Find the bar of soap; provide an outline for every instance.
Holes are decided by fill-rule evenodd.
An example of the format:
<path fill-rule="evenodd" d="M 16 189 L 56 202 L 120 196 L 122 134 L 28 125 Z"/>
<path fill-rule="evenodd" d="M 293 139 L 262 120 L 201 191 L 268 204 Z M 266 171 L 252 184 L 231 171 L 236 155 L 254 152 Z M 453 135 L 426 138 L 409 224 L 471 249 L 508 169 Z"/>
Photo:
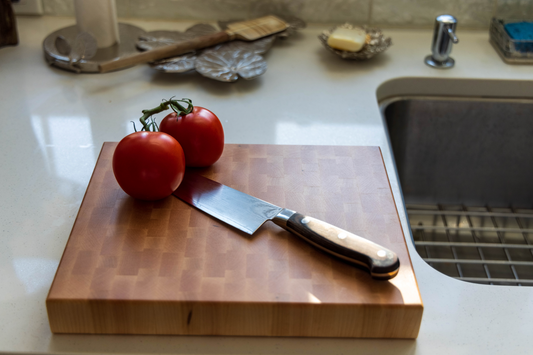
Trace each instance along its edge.
<path fill-rule="evenodd" d="M 364 29 L 360 28 L 349 29 L 345 28 L 336 28 L 333 32 L 329 37 L 326 43 L 331 47 L 335 49 L 352 52 L 356 52 L 360 51 L 363 47 L 365 43 L 366 39 L 366 32 Z"/>

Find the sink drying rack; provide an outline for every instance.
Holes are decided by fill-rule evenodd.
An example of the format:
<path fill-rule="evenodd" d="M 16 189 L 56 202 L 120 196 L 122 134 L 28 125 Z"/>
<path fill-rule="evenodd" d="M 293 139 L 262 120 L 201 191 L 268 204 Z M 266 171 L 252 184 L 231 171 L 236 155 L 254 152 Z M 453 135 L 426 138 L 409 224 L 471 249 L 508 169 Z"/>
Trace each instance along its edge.
<path fill-rule="evenodd" d="M 445 274 L 460 280 L 475 283 L 495 285 L 533 286 L 533 209 L 478 207 L 459 205 L 419 205 L 407 204 L 407 212 L 416 248 L 418 252 L 429 265 Z"/>

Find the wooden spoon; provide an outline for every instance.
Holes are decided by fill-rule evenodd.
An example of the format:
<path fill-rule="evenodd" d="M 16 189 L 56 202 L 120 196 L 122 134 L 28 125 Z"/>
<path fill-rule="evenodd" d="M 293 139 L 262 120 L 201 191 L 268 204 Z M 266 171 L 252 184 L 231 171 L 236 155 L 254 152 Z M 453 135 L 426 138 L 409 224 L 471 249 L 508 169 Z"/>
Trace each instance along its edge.
<path fill-rule="evenodd" d="M 289 27 L 289 25 L 277 17 L 271 15 L 256 19 L 229 24 L 227 30 L 194 38 L 189 40 L 147 51 L 123 58 L 101 63 L 99 66 L 99 72 L 103 73 L 128 67 L 161 59 L 180 55 L 190 51 L 207 47 L 237 39 L 248 41 L 252 41 L 283 31 Z"/>

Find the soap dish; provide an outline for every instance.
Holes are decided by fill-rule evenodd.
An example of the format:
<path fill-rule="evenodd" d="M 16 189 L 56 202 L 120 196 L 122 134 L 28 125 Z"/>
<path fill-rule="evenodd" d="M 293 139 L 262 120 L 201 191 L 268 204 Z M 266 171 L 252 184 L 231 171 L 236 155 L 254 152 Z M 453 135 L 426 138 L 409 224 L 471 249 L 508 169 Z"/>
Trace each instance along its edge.
<path fill-rule="evenodd" d="M 347 23 L 337 26 L 329 30 L 324 31 L 318 37 L 322 43 L 328 50 L 344 59 L 358 61 L 370 59 L 380 53 L 384 52 L 392 43 L 391 38 L 385 37 L 380 29 L 367 27 L 368 26 L 358 26 Z M 356 52 L 352 52 L 335 49 L 331 47 L 327 44 L 328 39 L 332 32 L 338 28 L 353 29 L 358 27 L 363 28 L 366 32 L 366 43 L 360 51 Z"/>

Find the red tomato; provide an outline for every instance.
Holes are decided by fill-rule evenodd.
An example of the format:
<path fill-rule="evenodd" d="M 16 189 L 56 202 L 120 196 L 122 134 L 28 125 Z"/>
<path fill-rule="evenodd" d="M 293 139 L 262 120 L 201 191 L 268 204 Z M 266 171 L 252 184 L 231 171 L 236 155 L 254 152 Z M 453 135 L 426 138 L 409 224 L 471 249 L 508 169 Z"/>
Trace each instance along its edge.
<path fill-rule="evenodd" d="M 221 157 L 224 147 L 224 134 L 222 125 L 216 115 L 212 112 L 204 108 L 198 106 L 194 106 L 193 111 L 189 114 L 177 116 L 175 112 L 169 114 L 162 120 L 159 126 L 161 132 L 167 133 L 174 137 L 181 145 L 185 155 L 186 165 L 190 167 L 205 167 L 213 164 Z"/>
<path fill-rule="evenodd" d="M 129 195 L 140 200 L 156 200 L 164 198 L 170 195 L 177 189 L 183 178 L 185 170 L 185 156 L 179 143 L 168 134 L 160 132 L 149 132 L 143 131 L 133 133 L 123 138 L 117 146 L 113 156 L 113 171 L 119 186 Z"/>

